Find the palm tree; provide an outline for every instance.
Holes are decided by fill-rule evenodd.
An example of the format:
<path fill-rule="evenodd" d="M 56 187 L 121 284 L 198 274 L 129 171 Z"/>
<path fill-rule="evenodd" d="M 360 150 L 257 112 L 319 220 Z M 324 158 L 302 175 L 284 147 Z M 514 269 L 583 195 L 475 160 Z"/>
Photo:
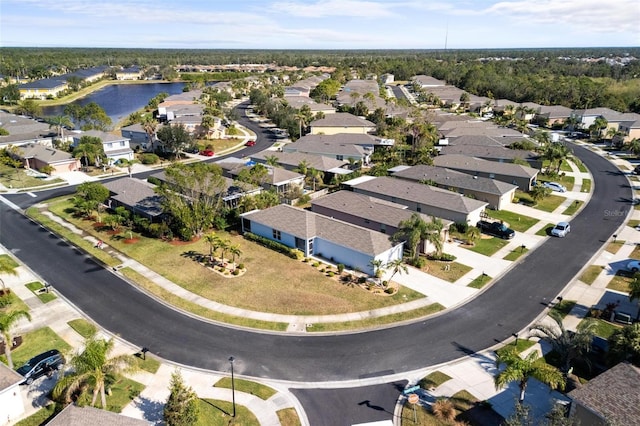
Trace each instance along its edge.
<path fill-rule="evenodd" d="M 466 233 L 466 237 L 468 241 L 471 245 L 475 245 L 475 242 L 480 238 L 481 234 L 481 233 L 480 229 L 475 226 L 469 226 Z"/>
<path fill-rule="evenodd" d="M 225 255 L 228 250 L 229 252 L 230 245 L 230 241 L 221 239 L 219 243 L 219 248 L 221 252 L 221 262 L 224 267 L 225 259 Z"/>
<path fill-rule="evenodd" d="M 420 252 L 419 248 L 420 242 L 430 237 L 429 235 L 431 232 L 427 223 L 417 213 L 413 213 L 409 219 L 400 222 L 397 230 L 393 237 L 394 240 L 399 241 L 405 241 L 409 247 L 410 256 L 416 261 Z"/>
<path fill-rule="evenodd" d="M 55 128 L 56 132 L 60 139 L 64 138 L 64 128 L 70 129 L 74 129 L 74 124 L 71 120 L 69 116 L 65 115 L 61 115 L 48 118 L 47 121 L 49 125 L 49 128 Z"/>
<path fill-rule="evenodd" d="M 210 262 L 213 262 L 214 257 L 215 253 L 219 247 L 221 242 L 221 240 L 219 236 L 212 232 L 204 237 L 205 240 L 209 245 L 210 250 L 209 255 Z"/>
<path fill-rule="evenodd" d="M 428 231 L 425 236 L 425 240 L 429 243 L 433 245 L 435 249 L 436 256 L 439 257 L 442 253 L 444 242 L 442 236 L 442 230 L 444 229 L 444 225 L 441 219 L 434 216 L 431 217 L 431 222 L 427 223 L 427 227 Z"/>
<path fill-rule="evenodd" d="M 137 370 L 137 359 L 130 355 L 121 355 L 109 358 L 110 353 L 114 347 L 113 339 L 107 340 L 98 339 L 93 335 L 86 340 L 84 350 L 73 358 L 70 363 L 74 369 L 73 373 L 60 379 L 53 389 L 52 393 L 55 400 L 62 396 L 70 403 L 72 395 L 88 386 L 92 387 L 92 395 L 91 405 L 94 407 L 99 394 L 103 410 L 107 406 L 106 401 L 105 389 L 107 381 L 112 379 L 116 375 L 131 372 Z"/>
<path fill-rule="evenodd" d="M 18 265 L 10 257 L 5 255 L 6 256 L 0 256 L 0 276 L 4 274 L 8 275 L 17 276 L 18 274 L 16 269 Z M 2 289 L 6 291 L 6 286 L 4 281 L 0 277 L 0 282 L 2 285 Z"/>
<path fill-rule="evenodd" d="M 294 171 L 304 175 L 307 176 L 310 165 L 308 161 L 306 160 L 302 160 L 294 170 Z"/>
<path fill-rule="evenodd" d="M 147 139 L 149 143 L 149 149 L 154 150 L 154 143 L 157 126 L 157 122 L 150 113 L 144 116 L 141 124 L 144 130 L 147 135 Z"/>
<path fill-rule="evenodd" d="M 232 257 L 232 263 L 235 271 L 236 265 L 235 261 L 236 257 L 241 257 L 242 251 L 239 245 L 229 245 L 228 250 Z"/>
<path fill-rule="evenodd" d="M 382 272 L 383 260 L 373 258 L 369 263 L 374 269 L 374 277 L 379 279 Z"/>
<path fill-rule="evenodd" d="M 499 389 L 512 382 L 517 381 L 520 390 L 519 401 L 522 405 L 524 401 L 528 380 L 534 378 L 554 389 L 564 389 L 565 383 L 564 375 L 556 368 L 548 364 L 541 359 L 537 351 L 532 351 L 524 358 L 521 357 L 515 348 L 509 348 L 502 351 L 498 351 L 496 359 L 496 367 L 507 366 L 504 370 L 498 372 L 494 379 L 496 389 Z"/>
<path fill-rule="evenodd" d="M 273 167 L 277 167 L 279 163 L 279 159 L 277 156 L 273 155 L 266 155 L 265 158 L 266 164 Z"/>
<path fill-rule="evenodd" d="M 10 369 L 13 369 L 13 364 L 11 355 L 11 351 L 13 344 L 13 337 L 12 330 L 19 320 L 25 318 L 31 322 L 31 316 L 26 310 L 14 310 L 7 313 L 0 313 L 0 332 L 4 340 L 5 346 L 5 355 L 7 359 L 7 363 Z"/>
<path fill-rule="evenodd" d="M 408 273 L 408 267 L 404 264 L 402 259 L 400 258 L 391 261 L 385 264 L 384 267 L 386 269 L 392 269 L 392 273 L 388 281 L 391 282 L 393 277 L 398 273 L 402 274 L 403 273 Z"/>
<path fill-rule="evenodd" d="M 556 311 L 552 311 L 548 314 L 555 323 L 549 323 L 539 322 L 533 325 L 530 329 L 533 336 L 544 338 L 548 340 L 560 358 L 560 371 L 566 376 L 570 371 L 572 361 L 581 357 L 590 350 L 591 344 L 597 325 L 597 323 L 591 319 L 586 319 L 578 324 L 576 333 L 565 329 L 562 316 Z"/>
<path fill-rule="evenodd" d="M 313 186 L 313 191 L 317 190 L 316 189 L 316 182 L 318 181 L 322 181 L 324 177 L 324 173 L 320 170 L 313 168 L 309 168 L 308 173 L 308 177 L 312 180 Z"/>

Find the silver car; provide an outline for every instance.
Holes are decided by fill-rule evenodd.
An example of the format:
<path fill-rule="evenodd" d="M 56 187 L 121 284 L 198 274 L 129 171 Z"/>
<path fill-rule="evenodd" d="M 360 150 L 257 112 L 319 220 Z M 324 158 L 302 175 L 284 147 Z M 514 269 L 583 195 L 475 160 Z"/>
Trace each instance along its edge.
<path fill-rule="evenodd" d="M 545 182 L 544 181 L 543 186 L 552 190 L 553 191 L 559 192 L 563 193 L 567 191 L 566 187 L 556 182 Z"/>
<path fill-rule="evenodd" d="M 566 237 L 567 235 L 570 231 L 570 224 L 567 222 L 559 222 L 551 231 L 551 235 L 558 237 Z"/>

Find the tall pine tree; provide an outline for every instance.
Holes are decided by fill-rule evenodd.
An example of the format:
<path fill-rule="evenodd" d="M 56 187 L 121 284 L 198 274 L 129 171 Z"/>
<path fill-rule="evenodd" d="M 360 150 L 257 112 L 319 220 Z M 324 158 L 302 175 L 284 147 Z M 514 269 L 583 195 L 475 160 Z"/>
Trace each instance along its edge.
<path fill-rule="evenodd" d="M 172 373 L 170 388 L 170 394 L 164 408 L 163 414 L 165 422 L 169 426 L 189 426 L 197 423 L 199 414 L 198 397 L 196 393 L 188 386 L 186 386 L 179 371 L 177 370 Z"/>

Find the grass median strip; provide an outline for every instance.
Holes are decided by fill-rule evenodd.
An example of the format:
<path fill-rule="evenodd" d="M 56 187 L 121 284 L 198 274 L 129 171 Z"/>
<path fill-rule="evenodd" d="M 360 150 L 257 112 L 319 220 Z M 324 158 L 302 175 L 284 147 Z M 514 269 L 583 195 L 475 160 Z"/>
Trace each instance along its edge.
<path fill-rule="evenodd" d="M 97 331 L 96 326 L 82 318 L 72 320 L 67 323 L 70 327 L 85 339 L 90 337 L 94 335 Z"/>
<path fill-rule="evenodd" d="M 45 287 L 42 283 L 38 282 L 31 282 L 25 285 L 25 286 L 35 294 L 43 303 L 47 303 L 56 299 L 56 297 L 54 293 L 43 291 Z"/>
<path fill-rule="evenodd" d="M 408 311 L 379 317 L 360 320 L 342 322 L 318 323 L 307 326 L 306 332 L 319 332 L 342 331 L 367 328 L 372 327 L 420 318 L 433 314 L 445 309 L 446 308 L 438 303 L 435 303 L 424 307 Z"/>
<path fill-rule="evenodd" d="M 163 288 L 147 278 L 130 268 L 127 267 L 120 270 L 123 275 L 139 286 L 172 305 L 198 316 L 213 320 L 247 327 L 278 331 L 285 331 L 287 328 L 287 323 L 271 322 L 233 316 L 214 311 L 194 303 L 181 298 Z"/>
<path fill-rule="evenodd" d="M 492 280 L 492 277 L 488 276 L 489 275 L 483 273 L 477 277 L 470 283 L 469 283 L 467 287 L 478 289 L 482 288 L 483 287 Z"/>
<path fill-rule="evenodd" d="M 235 390 L 237 391 L 247 393 L 255 396 L 266 401 L 267 400 L 277 393 L 274 389 L 256 382 L 237 378 L 234 380 Z M 224 377 L 214 384 L 214 387 L 231 389 L 232 385 L 230 377 Z"/>

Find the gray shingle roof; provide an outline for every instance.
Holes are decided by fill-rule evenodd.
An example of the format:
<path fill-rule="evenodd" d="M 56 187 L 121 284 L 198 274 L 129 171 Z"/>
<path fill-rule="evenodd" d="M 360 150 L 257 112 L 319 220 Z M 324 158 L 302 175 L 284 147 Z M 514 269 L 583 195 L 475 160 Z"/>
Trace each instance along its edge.
<path fill-rule="evenodd" d="M 48 124 L 23 116 L 12 114 L 4 111 L 0 111 L 0 125 L 9 132 L 10 135 L 0 136 L 0 143 L 3 144 L 13 143 L 27 141 L 32 141 L 39 138 L 51 136 L 55 134 L 55 130 L 50 128 Z"/>
<path fill-rule="evenodd" d="M 532 178 L 537 175 L 538 170 L 530 167 L 511 163 L 503 163 L 494 161 L 484 160 L 479 158 L 456 154 L 436 156 L 432 163 L 436 166 L 461 170 L 466 170 L 472 172 L 492 173 L 511 176 Z"/>
<path fill-rule="evenodd" d="M 407 209 L 404 205 L 390 202 L 362 194 L 355 193 L 351 191 L 341 190 L 319 198 L 311 202 L 312 206 L 320 206 L 343 212 L 347 214 L 395 227 L 402 221 L 408 220 L 414 214 L 418 214 L 425 222 L 431 222 L 431 216 L 419 213 Z M 441 219 L 447 229 L 453 222 L 445 219 Z"/>
<path fill-rule="evenodd" d="M 475 177 L 468 174 L 452 170 L 446 168 L 424 165 L 417 165 L 392 174 L 396 177 L 416 181 L 423 181 L 427 180 L 432 181 L 442 186 L 477 191 L 490 194 L 499 195 L 503 195 L 516 189 L 518 186 L 497 180 L 481 177 Z"/>
<path fill-rule="evenodd" d="M 405 200 L 414 203 L 419 203 L 426 206 L 432 206 L 456 212 L 465 213 L 470 213 L 482 208 L 488 204 L 483 202 L 446 190 L 419 183 L 391 177 L 379 177 L 357 183 L 354 187 L 368 192 L 375 193 L 395 198 L 400 205 Z"/>
<path fill-rule="evenodd" d="M 334 168 L 338 168 L 348 164 L 348 161 L 340 160 L 331 157 L 294 152 L 263 151 L 251 156 L 252 161 L 266 162 L 266 158 L 272 156 L 278 158 L 278 163 L 284 166 L 296 168 L 301 162 L 306 161 L 309 166 L 313 168 L 324 172 Z"/>
<path fill-rule="evenodd" d="M 609 424 L 630 425 L 640 425 L 640 369 L 626 362 L 622 362 L 597 376 L 581 387 L 568 393 L 571 398 L 587 408 L 600 414 L 608 420 Z"/>
<path fill-rule="evenodd" d="M 309 134 L 302 137 L 294 143 L 308 144 L 331 145 L 349 144 L 352 145 L 366 145 L 364 146 L 378 145 L 381 139 L 367 134 L 338 133 L 333 135 L 319 134 Z"/>
<path fill-rule="evenodd" d="M 390 241 L 390 236 L 345 222 L 327 217 L 292 206 L 282 204 L 265 210 L 256 211 L 247 213 L 243 216 L 269 227 L 295 236 L 304 239 L 318 237 L 362 253 L 374 256 L 390 249 L 396 245 Z"/>
<path fill-rule="evenodd" d="M 311 127 L 374 127 L 375 129 L 375 124 L 367 120 L 361 118 L 349 113 L 336 113 L 332 114 L 329 114 L 324 118 L 316 120 L 311 123 Z"/>
<path fill-rule="evenodd" d="M 108 411 L 88 406 L 80 407 L 70 404 L 46 424 L 53 426 L 84 426 L 88 425 L 97 426 L 143 426 L 152 424 L 146 421 L 129 417 Z"/>
<path fill-rule="evenodd" d="M 119 141 L 123 141 L 129 140 L 129 138 L 112 134 L 113 133 L 104 132 L 97 130 L 90 130 L 88 131 L 76 132 L 73 136 L 74 141 L 78 141 L 84 136 L 88 136 L 100 138 L 103 143 Z"/>
<path fill-rule="evenodd" d="M 132 208 L 143 212 L 151 216 L 157 216 L 162 214 L 162 197 L 154 192 L 155 186 L 145 181 L 135 178 L 126 177 L 110 181 L 104 183 L 104 185 L 111 192 L 115 194 L 112 198 L 123 204 Z"/>
<path fill-rule="evenodd" d="M 33 158 L 50 164 L 61 163 L 72 161 L 76 161 L 70 153 L 52 148 L 41 144 L 32 143 L 30 144 L 22 145 L 18 147 L 18 153 L 22 159 Z"/>
<path fill-rule="evenodd" d="M 0 362 L 0 392 L 20 383 L 24 380 L 23 376 L 6 366 L 4 363 Z"/>
<path fill-rule="evenodd" d="M 440 147 L 440 154 L 443 155 L 460 154 L 479 158 L 512 161 L 515 159 L 531 160 L 539 158 L 539 155 L 531 151 L 511 149 L 501 146 L 492 145 L 488 146 L 478 145 L 462 145 L 455 144 L 451 145 Z"/>

